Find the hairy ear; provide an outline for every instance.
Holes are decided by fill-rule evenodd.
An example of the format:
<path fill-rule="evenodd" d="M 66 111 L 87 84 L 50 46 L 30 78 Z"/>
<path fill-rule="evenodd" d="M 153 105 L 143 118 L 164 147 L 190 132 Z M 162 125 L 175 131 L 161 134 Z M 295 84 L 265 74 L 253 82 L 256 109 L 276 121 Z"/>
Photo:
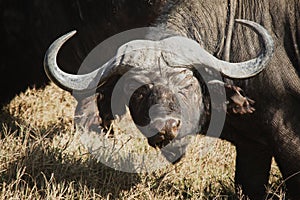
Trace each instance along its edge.
<path fill-rule="evenodd" d="M 115 117 L 114 115 L 123 116 L 126 112 L 125 104 L 121 102 L 117 106 L 119 107 L 114 109 L 114 111 L 119 111 L 116 113 L 112 113 L 111 104 L 112 99 L 112 95 L 115 86 L 120 77 L 121 76 L 117 75 L 112 77 L 108 80 L 96 90 L 95 94 L 91 94 L 84 96 L 84 94 L 77 98 L 78 103 L 76 108 L 75 115 L 75 122 L 77 127 L 89 131 L 94 131 L 98 133 L 102 133 L 102 132 L 106 133 L 110 128 Z"/>

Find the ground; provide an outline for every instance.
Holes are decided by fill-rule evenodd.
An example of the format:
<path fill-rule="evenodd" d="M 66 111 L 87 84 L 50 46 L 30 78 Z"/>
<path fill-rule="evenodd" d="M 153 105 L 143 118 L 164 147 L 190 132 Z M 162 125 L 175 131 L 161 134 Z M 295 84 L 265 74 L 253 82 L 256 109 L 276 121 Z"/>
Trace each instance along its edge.
<path fill-rule="evenodd" d="M 231 144 L 225 141 L 208 139 L 202 136 L 194 136 L 185 156 L 177 165 L 171 165 L 161 161 L 164 165 L 155 170 L 143 171 L 139 173 L 128 173 L 112 169 L 101 162 L 104 153 L 99 156 L 99 151 L 96 157 L 88 153 L 87 149 L 82 144 L 80 138 L 83 135 L 74 129 L 73 119 L 76 102 L 70 94 L 58 88 L 54 84 L 49 84 L 43 89 L 29 89 L 24 93 L 19 94 L 7 105 L 3 109 L 0 115 L 0 199 L 150 199 L 243 199 L 240 191 L 235 192 L 234 185 L 235 149 Z M 117 163 L 122 157 L 125 161 L 129 151 L 133 155 L 153 155 L 157 160 L 161 159 L 159 151 L 149 147 L 145 140 L 135 128 L 130 119 L 127 117 L 116 123 L 114 139 L 109 137 L 108 142 L 113 142 L 117 154 L 112 153 L 111 158 L 116 158 Z M 270 182 L 267 187 L 268 193 L 267 199 L 285 199 L 284 184 L 274 161 L 271 172 Z M 203 153 L 208 144 L 211 149 L 207 153 Z"/>

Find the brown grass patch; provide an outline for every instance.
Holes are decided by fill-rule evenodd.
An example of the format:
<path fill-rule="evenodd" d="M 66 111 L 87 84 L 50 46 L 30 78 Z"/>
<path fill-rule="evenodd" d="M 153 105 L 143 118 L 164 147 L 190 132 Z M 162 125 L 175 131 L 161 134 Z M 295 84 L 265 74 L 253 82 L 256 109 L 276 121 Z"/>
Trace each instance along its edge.
<path fill-rule="evenodd" d="M 185 158 L 176 165 L 167 165 L 160 169 L 147 173 L 127 173 L 114 170 L 95 160 L 81 143 L 79 139 L 80 135 L 74 130 L 73 117 L 76 102 L 70 94 L 51 84 L 42 89 L 30 89 L 14 98 L 11 103 L 4 107 L 1 116 L 2 126 L 0 134 L 0 199 L 152 199 L 242 199 L 242 196 L 235 192 L 233 183 L 235 162 L 235 151 L 233 146 L 227 142 L 219 140 L 214 143 L 213 150 L 206 154 L 202 155 L 205 138 L 201 136 L 195 137 L 189 147 Z M 144 140 L 136 130 L 128 125 L 128 121 L 121 121 L 117 130 L 117 141 L 128 141 L 128 137 L 131 136 L 128 143 L 119 149 L 126 151 L 132 149 L 137 153 L 156 151 L 146 145 Z M 273 164 L 271 174 L 268 198 L 285 199 L 283 187 L 278 187 L 281 183 L 281 177 L 275 164 Z"/>

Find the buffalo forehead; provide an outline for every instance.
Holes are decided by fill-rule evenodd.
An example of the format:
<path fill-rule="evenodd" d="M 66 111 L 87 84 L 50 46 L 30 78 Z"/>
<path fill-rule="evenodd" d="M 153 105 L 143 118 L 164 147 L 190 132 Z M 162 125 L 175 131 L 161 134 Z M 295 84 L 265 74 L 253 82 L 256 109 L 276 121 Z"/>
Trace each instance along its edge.
<path fill-rule="evenodd" d="M 138 68 L 133 69 L 126 73 L 124 77 L 123 76 L 124 81 L 123 85 L 125 93 L 132 92 L 143 85 L 151 84 L 156 86 L 161 85 L 171 88 L 177 89 L 185 88 L 189 85 L 194 84 L 198 85 L 198 81 L 191 70 L 184 68 L 159 67 L 155 66 L 153 68 L 145 70 Z M 176 92 L 178 91 L 173 91 Z"/>

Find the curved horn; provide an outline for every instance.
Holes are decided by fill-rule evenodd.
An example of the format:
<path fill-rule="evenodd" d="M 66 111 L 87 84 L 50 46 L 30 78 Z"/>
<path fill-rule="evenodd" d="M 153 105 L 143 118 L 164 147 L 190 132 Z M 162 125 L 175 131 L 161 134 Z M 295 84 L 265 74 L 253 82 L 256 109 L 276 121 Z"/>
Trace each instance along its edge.
<path fill-rule="evenodd" d="M 78 91 L 86 91 L 94 89 L 100 84 L 106 80 L 113 74 L 124 74 L 133 67 L 139 67 L 146 63 L 151 63 L 156 62 L 151 58 L 156 58 L 158 50 L 157 46 L 159 46 L 160 42 L 151 41 L 147 40 L 134 40 L 127 43 L 118 48 L 118 50 L 113 58 L 97 69 L 87 74 L 80 75 L 70 74 L 65 72 L 61 70 L 57 64 L 57 55 L 62 45 L 76 33 L 76 31 L 72 31 L 68 33 L 55 40 L 48 49 L 45 55 L 44 60 L 44 69 L 46 73 L 50 80 L 60 87 L 66 90 L 71 91 L 75 90 Z"/>
<path fill-rule="evenodd" d="M 257 58 L 249 60 L 249 61 L 238 63 L 230 63 L 222 61 L 219 67 L 220 67 L 222 73 L 227 76 L 233 78 L 247 78 L 252 77 L 256 75 L 262 71 L 268 63 L 272 57 L 274 53 L 274 43 L 272 38 L 269 34 L 267 30 L 260 25 L 252 21 L 237 19 L 235 21 L 244 25 L 246 25 L 252 28 L 261 35 L 264 45 L 264 50 Z"/>
<path fill-rule="evenodd" d="M 58 67 L 57 62 L 57 55 L 62 45 L 76 33 L 76 31 L 72 31 L 68 33 L 55 40 L 48 49 L 45 55 L 44 60 L 44 69 L 46 73 L 50 80 L 60 87 L 66 90 L 72 91 L 73 90 L 81 90 L 87 88 L 90 83 L 89 82 L 91 74 L 83 75 L 75 75 L 67 73 L 63 71 Z"/>
<path fill-rule="evenodd" d="M 217 59 L 217 58 L 210 54 L 202 48 L 200 46 L 198 43 L 190 39 L 182 37 L 172 37 L 165 40 L 166 44 L 171 51 L 163 52 L 162 55 L 165 61 L 171 66 L 176 67 L 180 67 L 198 64 L 202 64 L 206 66 L 211 67 L 215 69 L 220 72 L 227 77 L 240 79 L 253 77 L 262 71 L 270 60 L 274 53 L 274 43 L 271 36 L 268 34 L 267 30 L 260 25 L 254 22 L 246 20 L 239 20 L 241 19 L 235 21 L 237 22 L 246 25 L 252 28 L 256 31 L 262 36 L 263 42 L 265 47 L 261 54 L 256 58 L 244 62 L 236 63 L 232 63 Z"/>
<path fill-rule="evenodd" d="M 135 40 L 127 43 L 120 47 L 114 57 L 102 66 L 96 70 L 87 74 L 81 75 L 68 74 L 60 69 L 57 64 L 56 59 L 59 50 L 64 43 L 76 33 L 76 30 L 66 34 L 54 41 L 47 51 L 44 60 L 44 66 L 47 76 L 55 83 L 62 88 L 70 91 L 75 90 L 90 90 L 96 88 L 97 85 L 109 78 L 112 73 L 124 73 L 134 66 L 140 67 L 146 64 L 146 67 L 157 64 L 158 57 L 162 56 L 168 65 L 174 67 L 183 67 L 196 64 L 202 64 L 205 66 L 211 67 L 219 71 L 226 76 L 233 78 L 248 78 L 254 76 L 263 70 L 274 53 L 274 43 L 271 37 L 265 29 L 260 25 L 254 22 L 246 20 L 235 20 L 239 23 L 249 26 L 259 33 L 262 36 L 265 48 L 263 52 L 256 58 L 248 61 L 237 63 L 232 63 L 220 60 L 216 58 L 203 49 L 197 42 L 188 38 L 177 36 L 171 37 L 160 41 L 140 40 Z M 135 54 L 133 57 L 131 53 Z M 121 65 L 123 67 L 117 67 Z"/>
<path fill-rule="evenodd" d="M 87 90 L 96 88 L 98 84 L 96 80 L 101 78 L 104 73 L 108 70 L 113 67 L 114 58 L 109 61 L 102 66 L 98 69 L 87 74 L 81 75 L 70 74 L 63 71 L 58 67 L 57 62 L 57 55 L 62 45 L 76 33 L 76 31 L 71 31 L 54 41 L 48 49 L 45 55 L 44 60 L 44 69 L 46 73 L 50 80 L 60 87 L 64 89 L 69 91 L 76 90 L 80 91 L 81 90 Z"/>

